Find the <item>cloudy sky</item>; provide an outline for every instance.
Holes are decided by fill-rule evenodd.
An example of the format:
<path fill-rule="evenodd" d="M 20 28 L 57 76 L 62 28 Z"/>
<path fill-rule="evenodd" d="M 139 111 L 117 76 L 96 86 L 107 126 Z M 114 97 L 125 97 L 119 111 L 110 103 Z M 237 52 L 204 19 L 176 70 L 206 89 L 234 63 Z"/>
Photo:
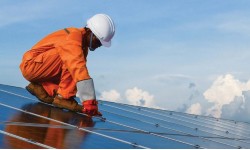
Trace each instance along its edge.
<path fill-rule="evenodd" d="M 203 115 L 207 115 L 250 122 L 250 107 L 250 71 L 249 67 L 250 61 L 250 0 L 125 0 L 10 0 L 0 0 L 0 66 L 1 70 L 0 77 L 0 83 L 17 86 L 24 87 L 29 83 L 22 77 L 19 66 L 23 53 L 47 34 L 66 27 L 82 27 L 86 25 L 86 20 L 97 13 L 106 13 L 112 17 L 116 25 L 116 33 L 112 42 L 112 48 L 101 47 L 94 52 L 89 53 L 87 66 L 94 81 L 98 98 L 111 101 L 184 112 Z"/>

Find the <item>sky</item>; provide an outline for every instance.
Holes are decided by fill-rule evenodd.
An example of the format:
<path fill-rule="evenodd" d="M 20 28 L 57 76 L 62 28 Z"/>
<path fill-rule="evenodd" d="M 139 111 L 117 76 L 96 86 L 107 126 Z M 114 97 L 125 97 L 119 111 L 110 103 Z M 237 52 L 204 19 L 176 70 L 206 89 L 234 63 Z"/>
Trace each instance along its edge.
<path fill-rule="evenodd" d="M 250 0 L 244 0 L 129 0 L 13 0 L 0 0 L 0 7 L 0 83 L 14 86 L 25 87 L 29 82 L 24 79 L 19 69 L 19 65 L 25 51 L 29 50 L 33 45 L 49 33 L 68 27 L 85 27 L 87 19 L 98 13 L 106 13 L 114 20 L 116 27 L 116 32 L 110 48 L 102 47 L 93 52 L 89 52 L 87 65 L 90 75 L 94 80 L 98 100 L 99 99 L 135 105 L 215 117 L 250 122 L 250 107 L 250 71 L 249 67 L 250 61 Z"/>

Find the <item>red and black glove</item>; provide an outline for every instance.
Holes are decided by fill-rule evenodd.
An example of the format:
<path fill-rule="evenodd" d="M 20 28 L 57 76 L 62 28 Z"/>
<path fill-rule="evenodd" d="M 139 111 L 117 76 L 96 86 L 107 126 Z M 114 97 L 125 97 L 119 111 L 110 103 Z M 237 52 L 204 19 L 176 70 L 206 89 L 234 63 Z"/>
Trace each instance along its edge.
<path fill-rule="evenodd" d="M 102 115 L 98 110 L 98 102 L 95 100 L 87 100 L 82 102 L 83 107 L 82 112 L 90 116 L 102 116 Z"/>

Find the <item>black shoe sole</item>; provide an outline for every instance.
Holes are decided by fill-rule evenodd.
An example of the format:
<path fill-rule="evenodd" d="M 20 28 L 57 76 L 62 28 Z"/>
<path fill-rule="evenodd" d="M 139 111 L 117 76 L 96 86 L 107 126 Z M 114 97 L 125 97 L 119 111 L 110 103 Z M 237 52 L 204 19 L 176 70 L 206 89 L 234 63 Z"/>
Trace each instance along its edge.
<path fill-rule="evenodd" d="M 28 92 L 34 96 L 36 96 L 29 88 L 27 85 L 25 88 Z"/>

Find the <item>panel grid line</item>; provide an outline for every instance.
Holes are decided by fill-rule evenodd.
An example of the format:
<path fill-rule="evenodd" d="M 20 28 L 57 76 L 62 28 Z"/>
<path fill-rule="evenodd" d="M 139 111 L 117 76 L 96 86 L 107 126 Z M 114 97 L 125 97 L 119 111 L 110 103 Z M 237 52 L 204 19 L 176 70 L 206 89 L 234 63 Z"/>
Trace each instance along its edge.
<path fill-rule="evenodd" d="M 125 111 L 140 115 L 145 116 L 156 119 L 166 122 L 170 122 L 171 121 L 162 120 L 164 119 L 157 118 L 150 116 L 146 115 L 131 111 L 129 111 L 125 109 L 120 108 L 115 106 L 113 106 L 106 104 L 102 104 L 104 105 L 119 109 Z M 237 148 L 240 146 L 235 146 L 233 145 L 220 142 L 214 141 L 215 142 L 219 143 L 233 147 Z M 191 127 L 186 125 L 178 124 L 179 125 L 183 126 L 193 129 L 195 129 Z M 205 132 L 210 133 L 209 131 L 199 129 L 201 130 L 199 131 L 201 131 Z M 237 140 L 240 141 L 244 143 L 250 143 L 246 141 Z M 221 135 L 216 134 L 212 133 L 210 134 L 213 134 L 217 136 L 221 136 Z M 222 136 L 223 138 L 227 138 L 229 137 Z M 176 124 L 177 123 L 171 122 L 172 123 Z M 236 138 L 232 138 L 230 139 L 234 139 Z M 244 139 L 246 139 L 245 137 Z"/>
<path fill-rule="evenodd" d="M 191 124 L 200 126 L 206 128 L 211 129 L 211 127 L 209 127 L 195 123 L 187 121 L 184 121 L 180 119 L 169 116 L 165 116 L 165 117 L 173 119 L 184 122 L 186 122 Z M 165 120 L 160 118 L 157 118 L 153 116 L 143 114 L 131 111 L 128 112 L 139 114 L 137 115 L 142 115 L 146 116 L 159 120 L 167 122 L 169 122 Z M 128 111 L 128 110 L 114 106 L 108 104 L 104 104 L 104 105 L 115 108 L 126 111 Z M 249 138 L 246 136 L 240 135 L 233 133 L 228 133 L 231 134 L 242 137 L 243 138 Z M 213 130 L 220 131 L 224 133 L 226 133 L 226 130 L 221 130 L 212 128 Z M 203 131 L 205 131 L 204 129 Z M 208 130 L 207 132 L 209 132 Z"/>
<path fill-rule="evenodd" d="M 8 132 L 1 130 L 0 129 L 0 133 L 11 137 L 14 138 L 19 139 L 19 140 L 27 142 L 41 147 L 49 149 L 55 149 L 55 148 L 41 143 L 31 140 L 33 139 L 29 139 L 19 136 L 18 136 L 14 134 L 12 134 Z"/>

